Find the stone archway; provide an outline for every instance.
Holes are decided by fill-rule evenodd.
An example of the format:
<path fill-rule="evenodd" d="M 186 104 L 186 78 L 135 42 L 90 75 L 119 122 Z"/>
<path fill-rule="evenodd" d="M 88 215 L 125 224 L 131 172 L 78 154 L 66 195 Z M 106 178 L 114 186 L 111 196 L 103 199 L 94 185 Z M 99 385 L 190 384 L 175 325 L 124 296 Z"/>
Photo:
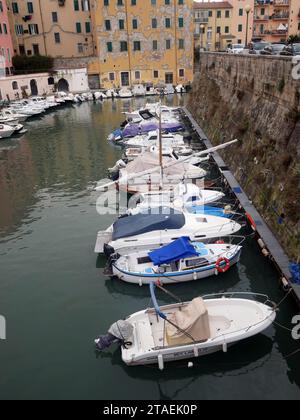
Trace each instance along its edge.
<path fill-rule="evenodd" d="M 69 84 L 67 80 L 63 78 L 61 78 L 58 82 L 57 87 L 58 91 L 67 92 L 69 92 Z"/>
<path fill-rule="evenodd" d="M 30 82 L 31 95 L 33 96 L 37 96 L 38 94 L 38 90 L 37 83 L 35 79 L 32 79 Z"/>

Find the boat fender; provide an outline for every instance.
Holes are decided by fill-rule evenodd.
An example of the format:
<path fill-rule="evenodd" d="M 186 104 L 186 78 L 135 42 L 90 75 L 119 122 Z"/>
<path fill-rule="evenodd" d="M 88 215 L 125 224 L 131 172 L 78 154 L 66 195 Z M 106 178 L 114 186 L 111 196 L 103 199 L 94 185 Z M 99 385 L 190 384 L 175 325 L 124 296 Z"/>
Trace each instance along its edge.
<path fill-rule="evenodd" d="M 270 254 L 269 252 L 265 247 L 262 251 L 262 253 L 264 257 L 268 257 Z"/>
<path fill-rule="evenodd" d="M 219 273 L 217 269 L 215 269 L 215 274 L 217 277 Z"/>
<path fill-rule="evenodd" d="M 197 280 L 197 274 L 194 270 L 193 275 L 193 279 L 196 280 Z"/>
<path fill-rule="evenodd" d="M 139 286 L 142 287 L 143 283 L 141 277 L 139 280 Z"/>
<path fill-rule="evenodd" d="M 158 365 L 160 370 L 163 371 L 164 369 L 164 363 L 163 356 L 164 355 L 160 354 L 158 356 Z"/>
<path fill-rule="evenodd" d="M 258 243 L 258 245 L 262 248 L 260 249 L 264 249 L 266 246 L 262 239 L 261 238 L 257 241 Z"/>
<path fill-rule="evenodd" d="M 222 348 L 224 353 L 227 353 L 227 344 L 228 343 L 224 342 Z"/>
<path fill-rule="evenodd" d="M 246 213 L 246 216 L 253 230 L 256 231 L 257 229 L 256 225 L 252 217 L 249 213 Z"/>
<path fill-rule="evenodd" d="M 193 362 L 189 362 L 188 364 L 188 368 L 193 368 L 194 366 Z"/>
<path fill-rule="evenodd" d="M 199 357 L 199 351 L 198 347 L 194 346 L 194 354 L 195 358 Z"/>
<path fill-rule="evenodd" d="M 230 267 L 230 262 L 228 258 L 222 257 L 221 258 L 220 257 L 216 263 L 216 269 L 217 269 L 219 273 L 224 273 L 228 271 Z M 225 262 L 225 266 L 223 267 L 220 265 Z"/>
<path fill-rule="evenodd" d="M 281 280 L 283 288 L 284 291 L 288 291 L 290 290 L 290 286 L 286 278 L 284 276 Z"/>

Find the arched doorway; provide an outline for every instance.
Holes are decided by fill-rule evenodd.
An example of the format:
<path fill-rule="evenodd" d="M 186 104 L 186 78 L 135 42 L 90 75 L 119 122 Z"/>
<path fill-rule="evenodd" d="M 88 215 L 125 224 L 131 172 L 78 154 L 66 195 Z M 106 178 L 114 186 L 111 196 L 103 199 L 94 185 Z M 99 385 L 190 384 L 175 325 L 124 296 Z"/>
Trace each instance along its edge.
<path fill-rule="evenodd" d="M 58 91 L 69 92 L 69 83 L 63 78 L 59 80 L 58 83 L 57 87 Z"/>
<path fill-rule="evenodd" d="M 30 82 L 31 95 L 34 96 L 38 95 L 38 92 L 37 83 L 35 79 L 32 79 Z"/>

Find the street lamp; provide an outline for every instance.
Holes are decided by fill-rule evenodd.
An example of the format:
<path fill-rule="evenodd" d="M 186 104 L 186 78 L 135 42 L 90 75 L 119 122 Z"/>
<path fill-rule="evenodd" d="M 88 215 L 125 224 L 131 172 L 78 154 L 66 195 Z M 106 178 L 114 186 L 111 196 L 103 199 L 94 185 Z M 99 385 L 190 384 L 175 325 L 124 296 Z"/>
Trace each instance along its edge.
<path fill-rule="evenodd" d="M 249 4 L 245 6 L 245 10 L 247 15 L 246 28 L 246 35 L 245 46 L 247 49 L 248 43 L 248 32 L 249 18 L 249 14 L 251 10 L 251 6 Z"/>
<path fill-rule="evenodd" d="M 203 51 L 203 39 L 204 29 L 205 27 L 202 23 L 200 26 L 201 42 L 201 51 Z"/>

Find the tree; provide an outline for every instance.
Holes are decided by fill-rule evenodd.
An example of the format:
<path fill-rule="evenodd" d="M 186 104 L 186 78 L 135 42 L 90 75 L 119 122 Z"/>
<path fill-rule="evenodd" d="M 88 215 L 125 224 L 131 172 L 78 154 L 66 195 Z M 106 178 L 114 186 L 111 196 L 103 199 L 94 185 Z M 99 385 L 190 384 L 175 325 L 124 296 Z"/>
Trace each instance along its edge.
<path fill-rule="evenodd" d="M 297 35 L 290 35 L 288 39 L 288 44 L 296 43 L 300 43 L 300 36 L 296 34 Z"/>
<path fill-rule="evenodd" d="M 15 70 L 15 74 L 24 74 L 42 72 L 49 72 L 53 67 L 53 58 L 49 56 L 35 55 L 31 56 L 21 55 L 17 55 L 13 57 L 13 65 Z"/>

